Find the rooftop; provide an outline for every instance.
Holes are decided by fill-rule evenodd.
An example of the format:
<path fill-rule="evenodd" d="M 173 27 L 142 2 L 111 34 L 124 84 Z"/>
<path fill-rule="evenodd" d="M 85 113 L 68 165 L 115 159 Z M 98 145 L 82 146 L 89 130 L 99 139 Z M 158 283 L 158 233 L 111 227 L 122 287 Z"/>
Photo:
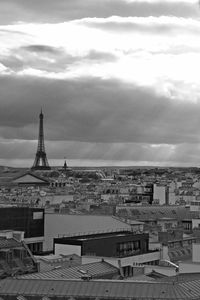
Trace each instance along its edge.
<path fill-rule="evenodd" d="M 131 235 L 135 234 L 136 233 L 130 230 L 121 229 L 123 230 L 104 231 L 100 231 L 83 233 L 79 233 L 68 235 L 59 235 L 58 239 L 59 238 L 64 238 L 72 240 L 78 240 L 80 241 L 93 239 L 108 238 L 115 236 L 115 237 Z"/>
<path fill-rule="evenodd" d="M 181 220 L 185 219 L 190 220 L 194 218 L 199 216 L 199 212 L 195 211 L 191 211 L 187 208 L 184 206 L 118 206 L 117 209 L 120 212 L 121 209 L 124 214 L 126 212 L 127 214 L 135 219 L 142 221 L 148 220 L 150 219 L 155 220 L 163 218 L 163 217 L 173 219 Z"/>
<path fill-rule="evenodd" d="M 90 263 L 73 267 L 61 268 L 56 268 L 53 270 L 41 273 L 35 273 L 27 275 L 20 276 L 20 278 L 39 279 L 81 279 L 83 275 L 91 276 L 91 278 L 104 278 L 104 276 L 110 275 L 114 275 L 118 274 L 118 268 L 117 268 L 106 262 L 102 261 L 98 262 Z"/>
<path fill-rule="evenodd" d="M 0 250 L 7 248 L 9 249 L 12 248 L 19 247 L 21 246 L 21 242 L 20 242 L 13 238 L 8 239 L 5 237 L 0 237 Z"/>
<path fill-rule="evenodd" d="M 200 289 L 200 280 L 195 280 L 179 282 L 162 282 L 128 281 L 104 280 L 57 280 L 47 279 L 43 280 L 37 279 L 7 279 L 0 281 L 0 296 L 17 295 L 23 295 L 24 297 L 31 296 L 38 296 L 59 297 L 63 299 L 67 297 L 73 297 L 82 298 L 84 297 L 93 299 L 97 297 L 107 299 L 111 298 L 118 299 L 126 298 L 143 299 L 167 299 L 171 300 L 176 299 L 199 299 Z"/>

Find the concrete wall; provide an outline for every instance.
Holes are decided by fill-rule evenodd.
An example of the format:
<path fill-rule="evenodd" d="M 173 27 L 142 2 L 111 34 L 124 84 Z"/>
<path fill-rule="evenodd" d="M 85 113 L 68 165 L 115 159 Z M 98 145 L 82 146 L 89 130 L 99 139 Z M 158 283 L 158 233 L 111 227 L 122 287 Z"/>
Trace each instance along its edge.
<path fill-rule="evenodd" d="M 170 262 L 170 258 L 168 253 L 169 251 L 168 246 L 162 246 L 161 255 L 161 259 L 164 260 L 169 260 Z"/>
<path fill-rule="evenodd" d="M 131 256 L 122 258 L 104 257 L 85 256 L 82 256 L 82 263 L 85 264 L 92 262 L 100 261 L 103 257 L 104 261 L 105 261 L 117 267 L 119 267 L 119 262 L 121 265 L 121 267 L 129 266 L 133 266 L 137 264 L 143 264 L 157 260 L 160 260 L 160 252 L 152 252 L 154 253 L 149 253 L 141 255 Z"/>
<path fill-rule="evenodd" d="M 158 260 L 160 260 L 160 252 L 151 252 L 153 253 L 148 253 L 140 255 L 139 255 L 128 257 L 121 258 L 121 265 L 124 266 L 132 265 L 136 263 L 143 264 L 153 261 Z"/>
<path fill-rule="evenodd" d="M 153 271 L 155 271 L 161 274 L 168 276 L 173 276 L 177 275 L 176 268 L 172 267 L 160 266 L 145 266 L 144 273 L 145 274 L 149 274 Z"/>
<path fill-rule="evenodd" d="M 171 191 L 169 191 L 169 205 L 174 205 L 175 204 L 177 199 L 176 198 L 175 192 Z"/>
<path fill-rule="evenodd" d="M 200 263 L 200 244 L 198 243 L 193 243 L 192 246 L 192 260 L 193 262 L 197 262 Z"/>
<path fill-rule="evenodd" d="M 192 219 L 192 228 L 200 228 L 200 219 Z"/>
<path fill-rule="evenodd" d="M 55 254 L 56 256 L 61 254 L 66 255 L 76 254 L 80 256 L 81 256 L 81 246 L 77 245 L 69 245 L 59 244 L 55 244 Z"/>
<path fill-rule="evenodd" d="M 200 263 L 186 262 L 180 262 L 179 265 L 179 273 L 200 273 Z"/>

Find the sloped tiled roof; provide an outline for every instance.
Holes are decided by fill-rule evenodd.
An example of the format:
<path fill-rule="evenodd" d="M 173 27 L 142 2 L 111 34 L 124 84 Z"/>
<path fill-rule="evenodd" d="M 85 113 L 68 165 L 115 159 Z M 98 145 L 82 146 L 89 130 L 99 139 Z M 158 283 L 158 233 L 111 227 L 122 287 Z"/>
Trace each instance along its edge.
<path fill-rule="evenodd" d="M 19 176 L 13 179 L 13 182 L 16 183 L 49 183 L 48 180 L 35 174 L 31 172 L 27 172 L 23 174 L 22 174 Z"/>
<path fill-rule="evenodd" d="M 93 262 L 95 263 L 91 263 L 77 266 L 73 267 L 61 268 L 41 273 L 35 273 L 27 275 L 20 276 L 20 278 L 39 279 L 60 279 L 58 278 L 67 279 L 79 279 L 84 275 L 88 275 L 92 277 L 93 278 L 102 277 L 109 274 L 116 274 L 117 271 L 118 273 L 118 268 L 115 267 L 106 262 Z"/>
<path fill-rule="evenodd" d="M 0 237 L 0 249 L 7 248 L 20 247 L 21 245 L 21 243 L 16 240 L 12 238 L 8 239 L 4 237 Z"/>
<path fill-rule="evenodd" d="M 180 282 L 178 283 L 185 282 L 189 282 L 193 281 L 200 280 L 200 273 L 182 273 L 172 276 L 158 279 L 160 280 L 158 281 L 169 282 L 177 282 L 175 283 Z"/>
<path fill-rule="evenodd" d="M 113 298 L 114 299 L 130 298 L 139 299 L 166 299 L 170 300 L 177 299 L 199 299 L 200 291 L 200 280 L 196 280 L 188 282 L 175 283 L 163 282 L 142 282 L 134 281 L 136 282 L 109 280 L 92 280 L 88 281 L 80 280 L 49 280 L 27 279 L 5 279 L 0 282 L 0 296 L 11 295 L 36 296 L 60 297 L 61 300 L 67 297 L 86 298 L 93 298 L 99 297 L 105 299 Z"/>
<path fill-rule="evenodd" d="M 63 256 L 65 257 L 60 256 L 60 257 L 54 255 L 42 256 L 35 256 L 36 260 L 39 262 L 40 266 L 40 273 L 46 272 L 51 270 L 55 269 L 55 267 L 59 265 L 60 267 L 65 268 L 66 266 L 71 267 L 76 265 L 80 265 L 81 261 L 81 257 L 75 254 L 72 254 L 68 255 Z"/>
<path fill-rule="evenodd" d="M 194 218 L 197 216 L 199 216 L 199 212 L 194 211 L 190 211 L 186 208 L 183 206 L 147 206 L 143 207 L 143 206 L 139 207 L 138 206 L 136 210 L 134 207 L 126 207 L 122 206 L 124 207 L 118 207 L 120 214 L 120 210 L 123 209 L 123 213 L 127 212 L 127 215 L 132 217 L 137 220 L 143 221 L 151 219 L 155 219 L 155 220 L 159 219 L 163 217 L 172 218 L 176 218 L 177 220 L 190 219 Z"/>
<path fill-rule="evenodd" d="M 183 258 L 186 257 L 191 257 L 192 255 L 192 248 L 190 247 L 186 247 L 184 248 L 180 247 L 175 249 L 174 248 L 169 250 L 169 256 L 172 261 L 178 261 Z"/>

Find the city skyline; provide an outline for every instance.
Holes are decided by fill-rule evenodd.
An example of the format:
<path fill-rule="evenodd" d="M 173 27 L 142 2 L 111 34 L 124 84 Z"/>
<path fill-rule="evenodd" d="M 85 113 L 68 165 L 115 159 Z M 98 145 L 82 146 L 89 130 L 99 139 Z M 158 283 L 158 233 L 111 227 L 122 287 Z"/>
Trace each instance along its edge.
<path fill-rule="evenodd" d="M 45 145 L 50 165 L 61 165 L 66 156 L 68 164 L 95 166 L 105 165 L 123 166 L 133 165 L 162 166 L 200 166 L 200 90 L 199 86 L 200 70 L 200 43 L 198 38 L 200 30 L 200 11 L 198 1 L 161 0 L 85 0 L 35 1 L 2 0 L 0 4 L 0 80 L 0 164 L 6 165 L 31 167 L 37 145 L 38 126 L 37 117 L 42 105 L 45 117 Z"/>

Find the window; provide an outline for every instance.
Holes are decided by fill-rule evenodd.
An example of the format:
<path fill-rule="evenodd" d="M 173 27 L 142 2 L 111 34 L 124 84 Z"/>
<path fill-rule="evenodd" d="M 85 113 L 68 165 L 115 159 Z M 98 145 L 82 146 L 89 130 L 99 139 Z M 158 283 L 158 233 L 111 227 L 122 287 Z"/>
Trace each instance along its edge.
<path fill-rule="evenodd" d="M 26 300 L 26 298 L 24 296 L 20 295 L 18 297 L 17 295 L 17 300 Z"/>
<path fill-rule="evenodd" d="M 39 212 L 33 212 L 33 219 L 36 220 L 43 219 L 43 211 Z"/>
<path fill-rule="evenodd" d="M 117 246 L 117 255 L 120 256 L 133 255 L 139 253 L 141 249 L 140 248 L 140 241 L 127 241 L 129 242 L 118 243 Z"/>

